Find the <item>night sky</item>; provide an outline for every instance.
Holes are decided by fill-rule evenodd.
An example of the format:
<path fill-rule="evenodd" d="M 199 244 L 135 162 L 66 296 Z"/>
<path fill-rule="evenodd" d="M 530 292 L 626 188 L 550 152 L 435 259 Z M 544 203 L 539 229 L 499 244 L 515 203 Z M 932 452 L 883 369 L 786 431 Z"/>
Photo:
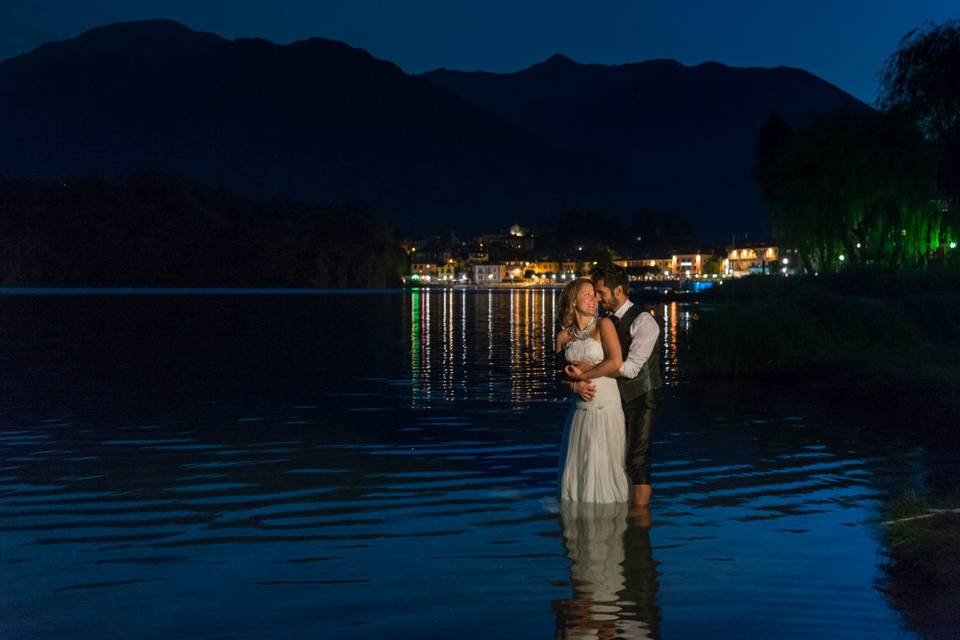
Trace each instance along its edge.
<path fill-rule="evenodd" d="M 0 6 L 0 60 L 50 41 L 72 37 L 90 28 L 113 22 L 167 17 L 200 31 L 211 31 L 227 37 L 260 37 L 281 43 L 317 36 L 344 41 L 416 73 L 440 67 L 464 70 L 516 71 L 559 52 L 583 63 L 617 64 L 670 57 L 689 65 L 711 60 L 735 66 L 791 66 L 806 69 L 871 104 L 876 97 L 877 71 L 905 33 L 918 25 L 960 15 L 956 2 L 941 0 L 813 0 L 803 3 L 782 3 L 765 0 L 688 0 L 684 2 L 621 0 L 570 1 L 566 0 L 276 0 L 269 2 L 240 0 L 5 0 Z"/>

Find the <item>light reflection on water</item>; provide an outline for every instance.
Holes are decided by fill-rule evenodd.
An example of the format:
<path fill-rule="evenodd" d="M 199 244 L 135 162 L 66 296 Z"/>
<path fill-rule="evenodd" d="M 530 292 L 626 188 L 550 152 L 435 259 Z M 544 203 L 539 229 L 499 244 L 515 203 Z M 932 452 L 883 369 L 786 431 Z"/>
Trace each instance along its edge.
<path fill-rule="evenodd" d="M 411 289 L 405 301 L 409 307 L 411 407 L 415 408 L 435 400 L 453 401 L 475 398 L 480 386 L 486 382 L 486 398 L 492 401 L 508 390 L 514 407 L 523 408 L 529 403 L 553 399 L 556 394 L 551 375 L 560 289 L 521 289 L 478 292 L 461 289 Z M 678 335 L 689 328 L 691 312 L 675 302 L 651 305 L 651 312 L 658 318 L 667 318 L 664 328 L 664 366 L 668 384 L 681 384 L 678 350 Z M 468 359 L 468 354 L 484 353 L 487 367 L 485 373 Z M 505 361 L 507 380 L 499 380 Z M 505 324 L 505 335 L 498 331 Z"/>
<path fill-rule="evenodd" d="M 526 289 L 498 291 L 424 289 L 392 294 L 319 296 L 0 297 L 0 635 L 6 637 L 298 637 L 409 637 L 426 632 L 467 637 L 838 637 L 911 637 L 874 587 L 877 558 L 876 509 L 891 488 L 926 473 L 929 453 L 907 448 L 884 430 L 827 415 L 804 393 L 779 398 L 764 387 L 753 392 L 684 381 L 682 346 L 693 312 L 677 302 L 654 306 L 664 328 L 665 403 L 655 427 L 653 527 L 615 507 L 563 509 L 553 500 L 559 434 L 566 407 L 551 377 L 559 291 Z"/>
<path fill-rule="evenodd" d="M 435 400 L 451 401 L 477 398 L 482 387 L 488 400 L 495 401 L 507 391 L 514 406 L 520 409 L 530 402 L 552 399 L 554 392 L 549 371 L 552 366 L 559 291 L 554 289 L 520 289 L 497 292 L 492 290 L 480 293 L 461 289 L 412 289 L 404 303 L 409 304 L 411 407 L 423 406 Z M 472 362 L 476 355 L 481 355 L 483 363 Z"/>

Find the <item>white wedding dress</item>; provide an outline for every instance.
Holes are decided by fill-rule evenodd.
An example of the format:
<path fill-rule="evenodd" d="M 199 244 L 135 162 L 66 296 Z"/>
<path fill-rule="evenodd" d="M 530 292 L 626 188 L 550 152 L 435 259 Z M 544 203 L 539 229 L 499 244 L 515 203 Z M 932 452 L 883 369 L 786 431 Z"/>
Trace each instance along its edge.
<path fill-rule="evenodd" d="M 565 424 L 560 459 L 560 500 L 595 503 L 628 502 L 629 482 L 624 469 L 625 443 L 625 420 L 616 379 L 606 377 L 591 380 L 596 386 L 596 394 L 592 401 L 584 401 L 575 394 Z M 593 365 L 604 359 L 602 344 L 593 338 L 575 339 L 565 344 L 564 355 L 567 362 L 583 361 Z"/>

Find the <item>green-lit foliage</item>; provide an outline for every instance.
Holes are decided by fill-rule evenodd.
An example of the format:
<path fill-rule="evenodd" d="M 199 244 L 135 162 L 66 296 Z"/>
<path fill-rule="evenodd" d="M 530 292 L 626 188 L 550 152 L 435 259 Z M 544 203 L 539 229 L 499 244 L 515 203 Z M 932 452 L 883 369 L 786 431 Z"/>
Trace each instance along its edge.
<path fill-rule="evenodd" d="M 840 112 L 819 117 L 808 129 L 794 130 L 777 116 L 771 119 L 762 131 L 759 161 L 755 173 L 772 220 L 775 237 L 781 245 L 797 249 L 807 269 L 818 273 L 856 264 L 880 264 L 894 267 L 923 265 L 956 230 L 950 223 L 949 214 L 937 199 L 937 159 L 935 146 L 925 141 L 913 125 L 905 120 L 876 113 Z"/>
<path fill-rule="evenodd" d="M 954 19 L 938 23 L 931 23 L 910 31 L 901 41 L 898 50 L 887 59 L 881 73 L 881 84 L 878 105 L 887 113 L 913 123 L 926 139 L 936 146 L 938 157 L 937 179 L 943 213 L 938 229 L 927 229 L 931 251 L 940 251 L 953 259 L 949 254 L 951 242 L 957 242 L 960 212 L 960 81 L 960 20 Z"/>

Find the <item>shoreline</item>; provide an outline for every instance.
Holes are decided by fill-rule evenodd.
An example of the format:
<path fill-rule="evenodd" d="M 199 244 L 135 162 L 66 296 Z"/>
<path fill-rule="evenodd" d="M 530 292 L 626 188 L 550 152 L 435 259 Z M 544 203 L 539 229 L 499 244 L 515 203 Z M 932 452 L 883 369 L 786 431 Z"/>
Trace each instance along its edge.
<path fill-rule="evenodd" d="M 533 284 L 514 283 L 468 284 L 431 284 L 411 285 L 387 288 L 353 288 L 229 287 L 187 287 L 173 286 L 169 287 L 147 286 L 140 287 L 120 286 L 4 286 L 0 287 L 0 296 L 61 295 L 66 296 L 93 295 L 280 295 L 372 294 L 399 293 L 420 290 L 489 291 L 528 290 L 561 290 L 567 283 Z M 666 286 L 654 286 L 638 287 L 638 283 L 632 283 L 631 294 L 647 297 L 655 296 L 664 299 L 689 299 L 700 292 Z"/>

